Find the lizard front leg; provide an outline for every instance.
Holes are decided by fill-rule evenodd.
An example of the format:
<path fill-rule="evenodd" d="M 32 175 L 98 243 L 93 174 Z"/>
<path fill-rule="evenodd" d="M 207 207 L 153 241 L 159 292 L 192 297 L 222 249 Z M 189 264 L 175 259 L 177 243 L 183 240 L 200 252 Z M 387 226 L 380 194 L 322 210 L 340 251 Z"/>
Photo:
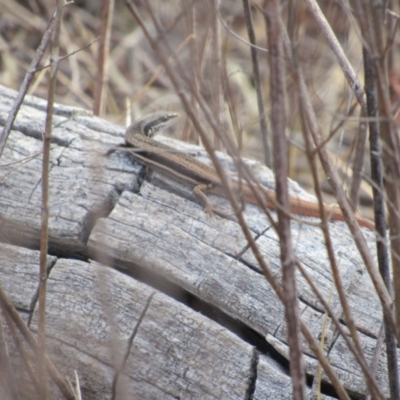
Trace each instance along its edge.
<path fill-rule="evenodd" d="M 215 186 L 212 184 L 208 184 L 202 183 L 197 185 L 193 188 L 193 192 L 205 209 L 206 213 L 210 216 L 214 214 L 223 217 L 227 218 L 232 217 L 232 212 L 230 212 L 219 210 L 213 205 L 211 203 L 208 198 L 206 194 L 207 191 L 212 189 Z"/>

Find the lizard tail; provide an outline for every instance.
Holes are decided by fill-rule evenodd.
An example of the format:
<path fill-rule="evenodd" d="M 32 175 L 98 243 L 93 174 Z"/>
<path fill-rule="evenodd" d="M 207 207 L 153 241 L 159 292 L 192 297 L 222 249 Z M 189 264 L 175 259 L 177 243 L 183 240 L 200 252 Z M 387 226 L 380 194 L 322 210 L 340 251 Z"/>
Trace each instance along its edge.
<path fill-rule="evenodd" d="M 290 213 L 305 216 L 320 218 L 321 216 L 319 207 L 317 203 L 301 199 L 294 197 L 290 197 L 289 201 L 290 207 Z M 345 218 L 341 211 L 338 207 L 324 205 L 328 220 L 345 221 Z M 266 201 L 266 206 L 271 209 L 275 209 L 279 208 L 276 202 L 276 196 L 274 192 L 270 190 L 265 190 Z M 355 217 L 359 225 L 373 231 L 375 230 L 375 226 L 374 222 L 356 213 Z M 258 204 L 255 200 L 253 196 L 246 196 L 246 199 L 249 203 Z"/>
<path fill-rule="evenodd" d="M 316 217 L 320 217 L 320 211 L 318 205 L 315 203 L 293 198 L 291 198 L 290 205 L 290 211 L 295 214 L 305 215 L 310 216 Z M 324 207 L 327 214 L 328 220 L 345 221 L 345 218 L 341 211 L 338 207 L 325 205 Z M 356 213 L 355 217 L 360 226 L 367 228 L 371 230 L 375 230 L 375 224 L 370 220 Z"/>

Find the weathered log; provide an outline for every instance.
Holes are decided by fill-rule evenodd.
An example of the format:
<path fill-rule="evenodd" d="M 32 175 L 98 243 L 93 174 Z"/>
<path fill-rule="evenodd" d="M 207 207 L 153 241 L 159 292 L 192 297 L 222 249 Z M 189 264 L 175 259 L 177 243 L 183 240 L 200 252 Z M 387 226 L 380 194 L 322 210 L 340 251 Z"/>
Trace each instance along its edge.
<path fill-rule="evenodd" d="M 236 221 L 207 215 L 187 187 L 154 173 L 151 183 L 141 177 L 142 166 L 134 164 L 127 153 L 116 153 L 109 157 L 103 156 L 107 149 L 123 141 L 123 129 L 75 108 L 57 105 L 55 109 L 50 179 L 49 268 L 47 303 L 47 334 L 49 356 L 63 374 L 73 380 L 73 372 L 77 371 L 85 399 L 129 398 L 220 398 L 291 399 L 291 394 L 284 308 L 264 278 Z M 29 96 L 21 109 L 0 162 L 0 283 L 32 330 L 36 333 L 41 195 L 41 138 L 45 117 L 45 101 Z M 345 223 L 332 221 L 330 227 L 341 274 L 368 362 L 371 362 L 382 317 L 380 304 Z M 292 221 L 296 255 L 327 300 L 331 297 L 333 282 L 323 238 L 318 227 Z M 365 381 L 358 366 L 333 325 L 328 323 L 325 346 L 330 361 L 347 390 L 361 397 L 366 391 Z M 256 206 L 246 206 L 247 220 L 266 261 L 277 277 L 281 274 L 278 237 L 266 218 Z M 325 310 L 299 274 L 299 305 L 302 317 L 317 339 L 321 333 Z M 15 93 L 0 86 L 0 121 L 3 126 Z M 16 369 L 14 374 L 23 388 L 30 387 L 10 338 L 8 341 Z M 384 351 L 378 369 L 378 384 L 383 393 L 388 394 L 387 370 Z M 265 185 L 271 186 L 272 175 L 254 161 L 249 164 Z M 317 362 L 305 345 L 306 370 L 310 378 L 315 378 Z M 168 141 L 174 145 L 205 158 L 205 153 L 194 146 Z M 343 315 L 337 294 L 333 289 L 331 304 L 339 318 Z M 311 199 L 295 183 L 290 184 L 292 194 Z M 374 234 L 364 229 L 364 233 L 374 252 Z M 227 208 L 228 202 L 215 196 L 212 200 Z M 52 387 L 54 398 L 61 398 L 56 389 Z M 221 156 L 229 169 L 229 158 Z"/>

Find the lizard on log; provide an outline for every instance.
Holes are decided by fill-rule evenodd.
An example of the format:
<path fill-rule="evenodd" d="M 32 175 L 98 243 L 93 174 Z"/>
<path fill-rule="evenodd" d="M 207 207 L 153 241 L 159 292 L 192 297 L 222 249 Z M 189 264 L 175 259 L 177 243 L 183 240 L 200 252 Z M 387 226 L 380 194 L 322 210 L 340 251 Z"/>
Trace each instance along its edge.
<path fill-rule="evenodd" d="M 178 114 L 171 112 L 160 111 L 145 116 L 128 127 L 125 133 L 125 145 L 120 146 L 130 148 L 135 151 L 131 153 L 138 162 L 186 184 L 193 186 L 193 192 L 208 212 L 223 215 L 227 214 L 216 209 L 210 204 L 205 192 L 207 192 L 226 197 L 220 178 L 213 167 L 204 163 L 192 156 L 153 139 L 154 134 L 166 128 L 175 123 Z M 319 204 L 291 196 L 289 213 L 311 217 L 320 217 Z M 251 204 L 260 205 L 260 198 L 255 197 L 253 188 L 246 184 L 232 178 L 230 184 L 232 191 L 238 195 L 243 201 Z M 276 200 L 275 192 L 257 184 L 254 189 L 261 190 L 261 198 L 264 206 L 271 209 L 276 209 L 280 207 Z M 346 221 L 343 215 L 338 207 L 323 205 L 330 220 Z M 356 218 L 360 226 L 373 230 L 375 226 L 373 222 L 357 213 Z M 114 152 L 117 148 L 112 148 L 107 154 Z"/>

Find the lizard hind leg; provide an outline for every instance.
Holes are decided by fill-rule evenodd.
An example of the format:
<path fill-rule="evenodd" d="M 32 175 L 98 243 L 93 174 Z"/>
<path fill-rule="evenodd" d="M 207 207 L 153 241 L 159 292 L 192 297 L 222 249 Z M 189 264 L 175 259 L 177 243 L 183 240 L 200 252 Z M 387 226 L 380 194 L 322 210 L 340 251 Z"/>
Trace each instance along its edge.
<path fill-rule="evenodd" d="M 208 216 L 217 215 L 227 218 L 232 217 L 232 212 L 225 211 L 221 210 L 219 210 L 214 206 L 212 205 L 207 196 L 205 193 L 207 190 L 211 189 L 213 185 L 211 184 L 206 184 L 202 183 L 197 185 L 193 188 L 193 192 L 205 209 L 206 212 Z"/>

